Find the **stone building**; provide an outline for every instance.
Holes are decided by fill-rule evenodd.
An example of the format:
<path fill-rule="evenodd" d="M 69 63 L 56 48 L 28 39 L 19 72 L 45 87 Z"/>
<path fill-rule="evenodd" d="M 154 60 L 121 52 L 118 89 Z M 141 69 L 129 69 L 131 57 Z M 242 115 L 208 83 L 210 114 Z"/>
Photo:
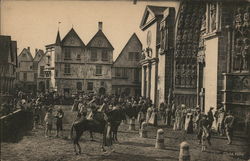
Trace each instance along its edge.
<path fill-rule="evenodd" d="M 139 62 L 141 58 L 142 45 L 139 39 L 135 33 L 130 37 L 130 38 L 113 64 L 112 69 L 112 93 L 121 95 L 119 94 L 130 96 L 140 96 L 141 90 L 141 68 L 139 64 Z"/>
<path fill-rule="evenodd" d="M 61 40 L 59 32 L 58 32 L 55 44 L 47 45 L 46 48 L 46 53 L 48 64 L 44 68 L 45 76 L 50 78 L 47 87 L 51 91 L 56 91 L 60 94 L 65 96 L 74 94 L 80 92 L 111 93 L 112 86 L 111 85 L 111 68 L 113 60 L 113 51 L 114 49 L 109 41 L 102 31 L 102 22 L 98 22 L 98 31 L 89 42 L 86 46 L 73 28 L 67 33 L 65 37 Z M 42 71 L 41 67 L 44 65 L 40 65 L 39 71 Z"/>
<path fill-rule="evenodd" d="M 177 1 L 176 9 L 177 13 L 174 23 L 174 28 L 173 32 L 166 32 L 165 37 L 172 37 L 174 40 L 172 52 L 173 60 L 172 70 L 158 64 L 159 68 L 158 75 L 154 70 L 152 65 L 151 74 L 157 75 L 156 77 L 161 77 L 159 70 L 172 71 L 171 83 L 172 89 L 167 100 L 174 100 L 177 106 L 184 104 L 188 107 L 194 108 L 198 106 L 202 111 L 207 112 L 212 106 L 216 109 L 221 104 L 227 111 L 232 110 L 237 119 L 238 129 L 246 130 L 248 128 L 245 120 L 249 120 L 250 112 L 250 88 L 249 84 L 250 80 L 250 51 L 249 47 L 250 27 L 250 3 L 247 1 L 227 1 L 222 2 L 214 1 Z M 142 84 L 147 84 L 148 86 L 143 85 L 142 92 L 147 97 L 155 98 L 156 93 L 154 84 L 156 79 L 142 75 L 143 79 Z M 151 59 L 155 57 L 153 53 L 158 51 L 151 47 L 145 55 L 152 55 Z M 160 34 L 149 34 L 157 40 Z M 161 25 L 155 25 L 156 30 L 162 30 Z M 157 18 L 147 23 L 153 25 Z M 153 83 L 150 87 L 146 82 L 150 80 Z M 150 74 L 147 67 L 143 73 Z M 163 8 L 158 8 L 157 11 L 162 13 Z M 142 65 L 148 65 L 145 63 L 147 59 L 142 61 Z M 169 87 L 166 85 L 161 85 L 161 87 Z M 170 43 L 166 39 L 165 43 Z M 151 90 L 145 89 L 146 88 L 151 88 Z"/>
<path fill-rule="evenodd" d="M 37 64 L 37 91 L 39 92 L 43 92 L 43 93 L 47 91 L 45 90 L 49 91 L 50 78 L 48 75 L 47 78 L 44 71 L 46 66 L 47 69 L 48 62 L 48 58 L 47 53 L 44 53 L 40 58 Z"/>
<path fill-rule="evenodd" d="M 11 41 L 11 36 L 8 36 L 0 35 L 0 78 L 0 96 L 6 95 L 8 96 L 15 93 L 15 82 L 16 77 L 17 57 L 17 42 L 12 40 Z"/>
<path fill-rule="evenodd" d="M 43 53 L 43 51 L 41 50 L 37 50 L 36 48 L 35 55 L 34 59 L 32 55 L 29 47 L 23 49 L 18 57 L 17 79 L 17 88 L 22 90 L 25 92 L 29 92 L 36 93 L 37 73 L 37 63 L 39 60 L 39 59 Z"/>
<path fill-rule="evenodd" d="M 175 14 L 174 8 L 170 7 L 147 6 L 144 12 L 143 18 L 142 18 L 140 26 L 141 30 L 147 35 L 147 45 L 143 45 L 143 60 L 139 61 L 142 67 L 142 88 L 141 92 L 143 96 L 151 99 L 157 107 L 161 101 L 162 102 L 167 99 L 172 87 L 171 85 L 172 83 L 171 79 L 172 77 L 172 59 L 173 51 L 172 53 L 173 45 L 173 29 Z M 169 33 L 169 37 L 165 35 Z"/>

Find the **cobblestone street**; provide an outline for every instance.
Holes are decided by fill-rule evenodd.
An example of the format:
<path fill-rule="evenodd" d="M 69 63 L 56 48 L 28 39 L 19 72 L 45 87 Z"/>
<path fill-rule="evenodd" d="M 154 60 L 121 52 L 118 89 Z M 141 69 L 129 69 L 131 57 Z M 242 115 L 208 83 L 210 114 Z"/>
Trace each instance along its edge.
<path fill-rule="evenodd" d="M 82 147 L 82 154 L 76 156 L 73 152 L 73 146 L 72 141 L 67 138 L 69 134 L 70 125 L 69 122 L 74 118 L 71 111 L 69 111 L 70 107 L 64 107 L 65 115 L 64 124 L 66 122 L 64 136 L 66 137 L 60 138 L 51 137 L 49 138 L 45 138 L 42 129 L 32 131 L 29 135 L 24 137 L 19 143 L 2 143 L 1 156 L 3 161 L 11 160 L 16 161 L 48 161 L 52 160 L 59 161 L 79 160 L 92 161 L 97 161 L 101 160 L 110 161 L 125 161 L 129 160 L 134 161 L 158 161 L 165 160 L 169 161 L 178 160 L 179 150 L 179 144 L 183 141 L 188 141 L 190 144 L 190 148 L 191 160 L 196 161 L 244 161 L 244 155 L 247 151 L 247 143 L 241 138 L 236 138 L 232 145 L 226 145 L 227 142 L 225 138 L 214 136 L 212 136 L 212 146 L 205 152 L 201 152 L 201 147 L 198 143 L 195 134 L 185 134 L 179 131 L 174 131 L 168 128 L 164 128 L 165 134 L 165 150 L 154 149 L 157 128 L 153 127 L 148 127 L 148 138 L 140 138 L 138 132 L 139 131 L 128 131 L 128 124 L 122 124 L 119 129 L 118 136 L 119 144 L 114 144 L 115 152 L 105 154 L 101 151 L 100 144 L 101 134 L 94 134 L 95 141 L 90 141 L 89 133 L 84 133 L 80 143 Z M 136 129 L 138 129 L 138 124 L 136 124 Z M 52 134 L 56 134 L 54 130 Z"/>

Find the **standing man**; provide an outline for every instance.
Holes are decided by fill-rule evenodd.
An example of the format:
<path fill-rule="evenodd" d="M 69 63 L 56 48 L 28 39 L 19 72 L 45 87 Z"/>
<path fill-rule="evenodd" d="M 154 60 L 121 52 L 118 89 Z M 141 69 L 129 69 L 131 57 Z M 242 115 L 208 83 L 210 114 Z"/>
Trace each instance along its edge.
<path fill-rule="evenodd" d="M 63 120 L 62 122 L 64 115 L 64 113 L 61 107 L 57 110 L 57 113 L 55 117 L 56 119 L 56 137 L 58 137 L 59 131 L 61 131 L 61 135 L 62 135 L 63 127 Z"/>
<path fill-rule="evenodd" d="M 217 126 L 218 130 L 218 134 L 221 136 L 223 136 L 225 134 L 224 127 L 225 112 L 223 108 L 223 107 L 219 109 L 218 116 Z"/>
<path fill-rule="evenodd" d="M 171 124 L 171 117 L 172 113 L 171 106 L 170 104 L 166 104 L 166 101 L 164 105 L 165 105 L 165 110 L 166 114 L 165 112 L 166 118 L 166 122 L 165 122 L 167 126 L 170 126 Z"/>
<path fill-rule="evenodd" d="M 184 129 L 186 117 L 187 111 L 185 104 L 182 104 L 181 107 L 181 129 Z"/>
<path fill-rule="evenodd" d="M 211 129 L 214 119 L 212 109 L 213 111 L 214 107 L 210 107 L 210 108 L 207 114 L 208 119 L 209 123 L 208 128 Z"/>
<path fill-rule="evenodd" d="M 171 124 L 174 125 L 175 119 L 175 114 L 176 108 L 174 100 L 172 100 L 171 109 Z"/>
<path fill-rule="evenodd" d="M 53 112 L 52 108 L 49 108 L 49 109 L 46 114 L 44 119 L 45 123 L 45 137 L 47 137 L 51 135 L 52 127 L 53 119 L 52 110 Z"/>
<path fill-rule="evenodd" d="M 228 144 L 231 144 L 232 142 L 233 133 L 233 129 L 235 118 L 232 114 L 232 112 L 230 111 L 228 111 L 227 116 L 225 118 L 224 122 L 226 134 L 228 140 Z"/>

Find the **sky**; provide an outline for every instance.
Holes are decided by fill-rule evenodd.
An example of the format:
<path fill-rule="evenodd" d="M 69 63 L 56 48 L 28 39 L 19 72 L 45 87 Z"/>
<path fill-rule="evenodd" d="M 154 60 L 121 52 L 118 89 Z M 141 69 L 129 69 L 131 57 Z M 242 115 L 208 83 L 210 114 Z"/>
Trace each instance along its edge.
<path fill-rule="evenodd" d="M 113 54 L 114 60 L 119 54 L 124 46 L 132 35 L 135 32 L 143 44 L 146 44 L 146 35 L 139 27 L 146 5 L 151 5 L 171 7 L 175 7 L 178 5 L 174 2 L 163 2 L 139 1 L 135 6 L 132 1 L 62 1 L 58 0 L 50 1 L 27 1 L 3 0 L 1 7 L 1 35 L 10 35 L 12 39 L 17 41 L 18 47 L 18 54 L 25 48 L 30 47 L 33 55 L 36 48 L 45 50 L 45 45 L 51 44 L 55 42 L 57 32 L 59 28 L 62 39 L 66 35 L 69 30 L 73 27 L 85 44 L 94 36 L 98 29 L 98 22 L 103 21 L 103 31 L 115 49 Z"/>

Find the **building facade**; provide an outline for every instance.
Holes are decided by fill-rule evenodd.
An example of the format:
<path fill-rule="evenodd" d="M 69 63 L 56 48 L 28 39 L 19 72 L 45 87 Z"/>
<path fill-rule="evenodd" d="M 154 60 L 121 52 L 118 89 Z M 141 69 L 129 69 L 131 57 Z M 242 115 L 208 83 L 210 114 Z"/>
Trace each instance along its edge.
<path fill-rule="evenodd" d="M 9 95 L 10 95 L 14 94 L 15 90 L 16 68 L 17 66 L 17 42 L 10 39 L 12 38 L 9 36 L 0 35 L 0 59 L 0 96 Z"/>
<path fill-rule="evenodd" d="M 60 94 L 65 96 L 74 94 L 80 92 L 91 92 L 103 94 L 106 93 L 111 93 L 112 86 L 111 85 L 111 68 L 113 60 L 113 51 L 114 49 L 109 41 L 102 31 L 102 22 L 98 22 L 98 31 L 89 42 L 86 46 L 73 28 L 67 33 L 65 37 L 61 40 L 59 32 L 58 32 L 55 44 L 47 45 L 46 48 L 46 53 L 48 64 L 44 68 L 44 74 L 51 78 L 47 82 L 47 88 L 51 91 L 56 91 Z M 39 71 L 42 71 L 41 66 L 40 64 Z"/>
<path fill-rule="evenodd" d="M 113 94 L 130 96 L 140 96 L 141 94 L 141 68 L 139 64 L 141 57 L 142 45 L 139 39 L 135 33 L 130 37 L 130 38 L 113 64 L 112 69 L 112 92 Z"/>
<path fill-rule="evenodd" d="M 143 18 L 142 18 L 140 27 L 143 32 L 147 35 L 147 45 L 143 45 L 143 54 L 142 52 L 143 58 L 140 62 L 142 69 L 142 87 L 141 92 L 143 96 L 151 99 L 155 106 L 158 106 L 160 102 L 164 102 L 167 99 L 172 88 L 172 80 L 171 82 L 172 74 L 172 70 L 171 65 L 172 67 L 173 47 L 173 35 L 172 37 L 174 27 L 175 9 L 171 7 L 147 6 L 144 12 Z"/>
<path fill-rule="evenodd" d="M 153 56 L 151 58 L 147 58 L 141 62 L 142 68 L 146 65 L 144 72 L 142 72 L 142 91 L 143 95 L 152 98 L 157 95 L 152 88 L 154 88 L 155 80 L 157 80 L 159 86 L 168 89 L 168 85 L 159 85 L 161 81 L 148 76 L 153 73 L 161 78 L 160 70 L 172 73 L 170 80 L 170 90 L 168 100 L 174 101 L 177 106 L 184 104 L 188 107 L 195 108 L 198 106 L 202 111 L 207 112 L 213 106 L 215 111 L 221 104 L 227 111 L 231 109 L 236 117 L 239 130 L 245 130 L 250 128 L 246 122 L 249 120 L 250 112 L 250 88 L 249 84 L 250 74 L 250 48 L 249 50 L 250 24 L 249 18 L 250 12 L 250 3 L 247 1 L 230 1 L 226 2 L 210 1 L 180 1 L 175 9 L 177 13 L 175 17 L 173 32 L 166 31 L 165 37 L 171 37 L 174 39 L 169 51 L 173 54 L 172 61 L 172 68 L 168 66 L 159 65 L 158 73 L 155 72 L 152 65 L 151 73 L 147 70 L 151 68 L 145 63 L 155 57 L 153 53 L 158 51 L 153 48 L 145 50 L 151 51 L 141 54 Z M 151 34 L 153 38 L 153 42 L 159 38 L 160 33 L 155 35 Z M 160 21 L 154 30 L 162 30 Z M 169 44 L 169 39 L 166 39 L 162 41 Z M 148 22 L 152 27 L 154 20 Z M 156 10 L 163 13 L 161 7 Z M 148 80 L 152 85 L 148 85 Z M 152 54 L 147 54 L 151 52 L 152 50 Z"/>
<path fill-rule="evenodd" d="M 29 92 L 36 93 L 37 74 L 37 68 L 34 68 L 34 60 L 29 47 L 23 49 L 18 57 L 18 61 L 17 76 L 17 87 L 18 89 L 22 89 L 25 92 Z M 37 54 L 37 53 L 35 53 L 36 55 L 34 56 L 38 57 Z"/>

